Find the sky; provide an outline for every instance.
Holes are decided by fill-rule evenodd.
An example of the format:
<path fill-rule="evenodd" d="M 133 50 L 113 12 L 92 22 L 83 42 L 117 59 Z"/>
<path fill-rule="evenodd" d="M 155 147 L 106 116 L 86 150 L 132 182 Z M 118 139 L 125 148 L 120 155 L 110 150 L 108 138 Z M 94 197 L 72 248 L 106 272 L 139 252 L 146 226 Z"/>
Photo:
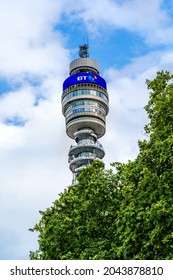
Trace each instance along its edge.
<path fill-rule="evenodd" d="M 43 211 L 52 205 L 62 191 L 71 184 L 72 175 L 68 167 L 68 153 L 70 145 L 75 144 L 73 140 L 67 137 L 65 130 L 65 122 L 61 108 L 62 83 L 69 76 L 69 63 L 74 59 L 78 58 L 78 45 L 85 43 L 88 37 L 90 57 L 97 60 L 100 66 L 102 76 L 107 82 L 110 104 L 109 114 L 107 118 L 107 132 L 100 140 L 106 152 L 104 160 L 106 169 L 110 168 L 110 164 L 116 161 L 123 162 L 135 159 L 138 153 L 138 140 L 144 139 L 145 135 L 144 126 L 148 121 L 144 106 L 148 103 L 149 93 L 145 83 L 146 79 L 153 79 L 158 71 L 165 70 L 172 71 L 173 65 L 173 0 L 101 0 L 90 1 L 82 0 L 0 0 L 0 7 L 0 260 L 25 260 L 29 258 L 29 251 L 38 249 L 36 233 L 32 233 L 27 230 L 33 227 L 40 219 L 39 209 Z"/>

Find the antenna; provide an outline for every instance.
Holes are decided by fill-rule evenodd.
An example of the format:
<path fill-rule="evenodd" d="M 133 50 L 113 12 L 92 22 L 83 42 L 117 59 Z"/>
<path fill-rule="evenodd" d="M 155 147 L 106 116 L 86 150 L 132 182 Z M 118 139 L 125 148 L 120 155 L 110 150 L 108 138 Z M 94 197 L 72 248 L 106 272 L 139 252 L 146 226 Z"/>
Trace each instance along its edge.
<path fill-rule="evenodd" d="M 80 45 L 79 48 L 79 54 L 80 58 L 85 58 L 89 57 L 89 47 L 88 43 L 86 44 Z"/>

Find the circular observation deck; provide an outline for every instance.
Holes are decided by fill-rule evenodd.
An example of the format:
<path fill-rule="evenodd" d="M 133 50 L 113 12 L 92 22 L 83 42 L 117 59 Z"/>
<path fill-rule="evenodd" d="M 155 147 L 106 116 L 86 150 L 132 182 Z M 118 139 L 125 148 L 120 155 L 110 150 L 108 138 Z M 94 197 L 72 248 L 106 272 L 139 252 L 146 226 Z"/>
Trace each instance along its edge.
<path fill-rule="evenodd" d="M 78 73 L 87 71 L 91 73 L 94 73 L 99 74 L 99 66 L 96 60 L 94 60 L 88 57 L 84 57 L 86 58 L 78 58 L 74 60 L 70 63 L 69 70 L 69 74 L 72 75 Z"/>
<path fill-rule="evenodd" d="M 109 101 L 107 91 L 102 87 L 98 85 L 94 85 L 89 83 L 84 83 L 75 85 L 75 91 L 73 87 L 69 89 L 65 89 L 62 96 L 62 111 L 65 117 L 66 121 L 66 129 L 67 135 L 73 139 L 75 139 L 74 134 L 77 131 L 83 128 L 89 128 L 94 131 L 98 138 L 102 137 L 105 133 L 106 115 L 108 114 L 109 106 Z"/>

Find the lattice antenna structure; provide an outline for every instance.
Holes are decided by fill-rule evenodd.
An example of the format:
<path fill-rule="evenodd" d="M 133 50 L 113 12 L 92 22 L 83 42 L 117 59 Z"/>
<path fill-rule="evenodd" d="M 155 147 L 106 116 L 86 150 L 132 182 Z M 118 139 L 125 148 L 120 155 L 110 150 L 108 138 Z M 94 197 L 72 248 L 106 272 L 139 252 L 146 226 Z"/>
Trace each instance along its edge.
<path fill-rule="evenodd" d="M 89 47 L 88 43 L 86 44 L 80 45 L 79 48 L 79 54 L 80 58 L 85 58 L 89 57 Z"/>

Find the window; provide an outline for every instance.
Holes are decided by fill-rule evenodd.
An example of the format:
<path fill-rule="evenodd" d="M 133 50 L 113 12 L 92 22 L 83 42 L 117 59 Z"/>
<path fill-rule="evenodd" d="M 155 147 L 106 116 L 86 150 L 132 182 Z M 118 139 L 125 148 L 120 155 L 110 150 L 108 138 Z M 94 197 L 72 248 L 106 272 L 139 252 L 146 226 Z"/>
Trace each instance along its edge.
<path fill-rule="evenodd" d="M 105 114 L 105 110 L 102 111 L 96 108 L 93 108 L 90 107 L 86 108 L 79 108 L 72 110 L 68 110 L 70 111 L 66 114 L 66 118 L 70 116 L 71 115 L 82 112 L 91 112 L 96 113 L 103 117 L 105 117 L 106 113 Z"/>
<path fill-rule="evenodd" d="M 62 102 L 63 102 L 73 97 L 83 95 L 94 95 L 102 98 L 107 102 L 109 101 L 107 96 L 102 93 L 99 92 L 94 90 L 90 90 L 84 89 L 86 90 L 79 90 L 71 92 L 64 97 L 62 98 Z"/>
<path fill-rule="evenodd" d="M 89 138 L 85 139 L 80 139 L 78 142 L 78 144 L 83 145 L 90 145 L 95 143 L 96 142 L 92 139 L 87 139 Z"/>

